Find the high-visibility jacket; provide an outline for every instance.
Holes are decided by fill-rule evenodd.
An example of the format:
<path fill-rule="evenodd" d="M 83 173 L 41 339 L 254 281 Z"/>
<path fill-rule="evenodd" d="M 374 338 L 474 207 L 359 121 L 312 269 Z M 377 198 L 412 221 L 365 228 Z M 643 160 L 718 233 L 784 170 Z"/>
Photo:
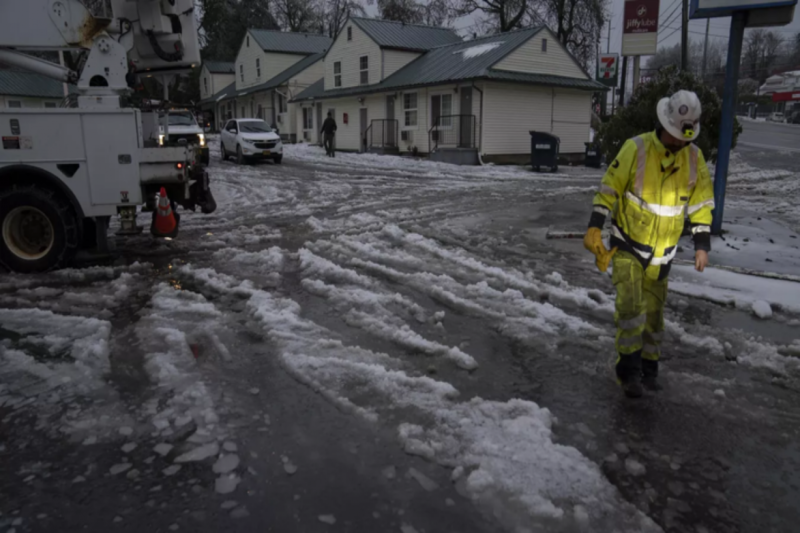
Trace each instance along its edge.
<path fill-rule="evenodd" d="M 713 189 L 710 175 L 701 151 L 696 145 L 691 144 L 674 154 L 662 144 L 656 132 L 650 132 L 626 141 L 616 158 L 609 166 L 593 202 L 594 206 L 590 226 L 602 227 L 608 213 L 613 215 L 611 246 L 626 250 L 638 258 L 644 266 L 669 266 L 676 253 L 678 242 L 684 228 L 684 212 L 689 215 L 696 249 L 710 250 L 710 228 L 714 204 Z M 666 275 L 668 268 L 661 268 L 662 275 Z"/>

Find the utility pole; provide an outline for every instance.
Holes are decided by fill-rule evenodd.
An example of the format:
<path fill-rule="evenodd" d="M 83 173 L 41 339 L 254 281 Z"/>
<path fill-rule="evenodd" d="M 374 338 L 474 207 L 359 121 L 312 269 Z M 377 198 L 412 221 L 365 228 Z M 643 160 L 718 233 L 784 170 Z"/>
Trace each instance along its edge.
<path fill-rule="evenodd" d="M 633 61 L 633 84 L 632 91 L 635 92 L 639 85 L 640 79 L 640 56 L 634 56 Z"/>
<path fill-rule="evenodd" d="M 611 29 L 612 31 L 611 24 L 611 17 L 609 16 L 608 24 L 607 41 L 607 49 L 606 54 L 610 53 L 610 45 Z M 611 115 L 614 111 L 615 95 L 615 91 L 616 87 L 612 87 L 611 106 Z M 607 98 L 605 104 L 604 109 L 606 111 L 607 106 Z M 619 68 L 618 64 L 616 68 Z"/>
<path fill-rule="evenodd" d="M 682 9 L 681 40 L 681 71 L 687 71 L 689 66 L 688 55 L 688 27 L 689 21 L 688 16 L 688 0 L 682 0 Z"/>
<path fill-rule="evenodd" d="M 624 56 L 622 66 L 622 73 L 620 89 L 620 98 L 619 105 L 620 107 L 624 106 L 625 95 L 626 85 L 626 78 L 627 72 L 628 56 Z"/>
<path fill-rule="evenodd" d="M 706 79 L 707 65 L 707 54 L 709 34 L 710 22 L 710 18 L 707 18 L 703 52 L 702 71 L 701 79 L 704 83 Z"/>

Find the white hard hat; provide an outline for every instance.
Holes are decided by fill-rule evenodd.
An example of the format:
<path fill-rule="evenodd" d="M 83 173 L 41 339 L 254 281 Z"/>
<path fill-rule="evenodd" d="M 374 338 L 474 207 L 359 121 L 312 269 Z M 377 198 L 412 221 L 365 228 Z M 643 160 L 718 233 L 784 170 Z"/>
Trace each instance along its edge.
<path fill-rule="evenodd" d="M 661 99 L 657 106 L 657 115 L 661 124 L 672 136 L 685 141 L 692 141 L 696 139 L 700 132 L 701 103 L 696 94 L 690 91 L 680 90 L 668 98 Z"/>

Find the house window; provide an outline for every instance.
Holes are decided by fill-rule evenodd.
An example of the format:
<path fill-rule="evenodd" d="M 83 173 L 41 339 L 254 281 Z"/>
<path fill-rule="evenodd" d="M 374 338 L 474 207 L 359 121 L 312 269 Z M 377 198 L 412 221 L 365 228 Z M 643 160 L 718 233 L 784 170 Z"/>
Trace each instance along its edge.
<path fill-rule="evenodd" d="M 204 77 L 203 79 L 204 85 L 204 89 L 207 94 L 208 91 L 208 81 L 207 77 Z"/>
<path fill-rule="evenodd" d="M 352 27 L 348 27 L 347 30 L 347 39 L 348 41 L 352 41 Z"/>
<path fill-rule="evenodd" d="M 241 63 L 239 66 L 240 74 L 241 83 L 242 82 L 244 82 L 244 77 L 243 66 Z"/>
<path fill-rule="evenodd" d="M 45 102 L 44 105 L 45 108 L 55 108 L 57 107 L 56 103 L 52 102 Z"/>
<path fill-rule="evenodd" d="M 368 56 L 361 56 L 360 59 L 360 84 L 365 85 L 369 84 L 369 60 Z"/>
<path fill-rule="evenodd" d="M 263 119 L 263 109 L 261 104 L 258 104 L 257 111 L 257 118 L 262 119 Z"/>
<path fill-rule="evenodd" d="M 342 85 L 341 72 L 341 62 L 334 62 L 334 87 L 341 87 Z"/>
<path fill-rule="evenodd" d="M 278 107 L 278 112 L 281 113 L 286 113 L 287 111 L 287 106 L 286 97 L 282 94 L 276 91 Z"/>
<path fill-rule="evenodd" d="M 434 95 L 431 99 L 431 124 L 435 126 L 447 127 L 452 126 L 452 110 L 453 94 L 443 94 L 441 95 Z"/>
<path fill-rule="evenodd" d="M 260 62 L 260 58 L 256 58 L 256 68 L 257 78 L 260 78 L 261 76 Z"/>
<path fill-rule="evenodd" d="M 417 93 L 405 93 L 403 96 L 404 120 L 404 127 L 415 127 L 418 125 L 417 112 Z"/>
<path fill-rule="evenodd" d="M 303 130 L 314 130 L 313 121 L 313 108 L 307 107 L 303 107 Z"/>
<path fill-rule="evenodd" d="M 243 105 L 241 108 L 241 113 L 240 118 L 244 118 L 245 116 L 245 108 Z"/>
<path fill-rule="evenodd" d="M 547 52 L 547 39 L 542 39 L 541 44 L 541 51 L 543 52 Z"/>
<path fill-rule="evenodd" d="M 22 108 L 21 101 L 13 101 L 9 100 L 7 103 L 8 108 Z"/>

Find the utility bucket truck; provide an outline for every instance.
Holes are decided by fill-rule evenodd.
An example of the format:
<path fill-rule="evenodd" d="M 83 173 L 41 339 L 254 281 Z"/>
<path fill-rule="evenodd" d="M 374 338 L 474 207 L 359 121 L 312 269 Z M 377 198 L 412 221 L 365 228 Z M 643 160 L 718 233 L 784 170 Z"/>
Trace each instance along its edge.
<path fill-rule="evenodd" d="M 181 139 L 176 144 L 152 142 L 146 137 L 142 111 L 125 105 L 138 76 L 160 77 L 167 93 L 170 78 L 187 72 L 200 62 L 194 0 L 1 0 L 0 5 L 0 62 L 13 68 L 29 70 L 77 86 L 77 93 L 66 97 L 61 108 L 0 109 L 0 265 L 17 272 L 41 272 L 67 265 L 79 249 L 109 250 L 107 231 L 112 215 L 121 217 L 119 235 L 133 235 L 142 231 L 136 223 L 137 207 L 153 210 L 158 192 L 164 186 L 170 199 L 185 208 L 210 213 L 216 208 L 204 166 L 208 154 L 204 142 Z M 30 52 L 58 51 L 76 60 L 74 68 L 36 58 Z M 162 113 L 161 134 L 169 138 L 169 113 Z M 145 123 L 159 114 L 145 113 Z"/>

